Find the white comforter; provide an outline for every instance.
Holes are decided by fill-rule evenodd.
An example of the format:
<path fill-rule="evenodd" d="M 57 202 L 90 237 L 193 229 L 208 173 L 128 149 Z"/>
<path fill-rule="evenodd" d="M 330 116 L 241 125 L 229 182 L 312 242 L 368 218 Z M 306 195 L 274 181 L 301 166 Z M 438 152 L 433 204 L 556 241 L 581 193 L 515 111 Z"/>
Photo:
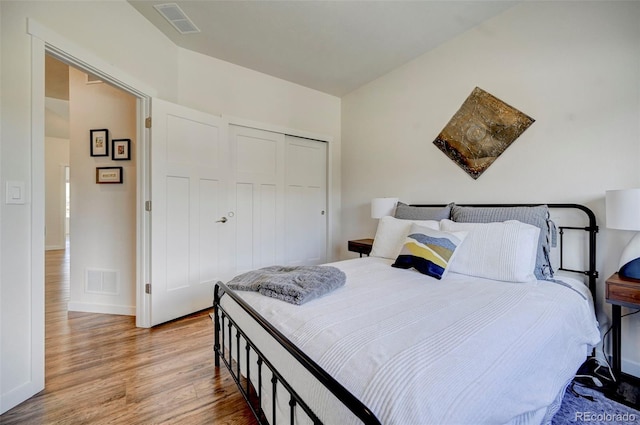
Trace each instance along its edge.
<path fill-rule="evenodd" d="M 254 293 L 239 292 L 253 307 L 370 408 L 384 425 L 541 423 L 548 419 L 549 408 L 557 399 L 589 351 L 600 339 L 590 294 L 582 283 L 569 280 L 576 290 L 552 282 L 512 283 L 487 280 L 451 273 L 441 281 L 407 270 L 392 268 L 389 260 L 371 257 L 331 263 L 347 273 L 346 286 L 300 307 Z M 287 372 L 293 384 L 302 387 L 301 392 L 326 424 L 359 423 L 346 418 L 344 410 L 335 406 L 335 400 L 311 382 L 307 373 L 299 368 L 256 326 L 247 323 L 247 330 L 274 357 L 276 365 Z M 242 320 L 242 314 L 227 297 L 222 302 L 236 320 Z M 278 401 L 285 406 L 288 399 Z"/>

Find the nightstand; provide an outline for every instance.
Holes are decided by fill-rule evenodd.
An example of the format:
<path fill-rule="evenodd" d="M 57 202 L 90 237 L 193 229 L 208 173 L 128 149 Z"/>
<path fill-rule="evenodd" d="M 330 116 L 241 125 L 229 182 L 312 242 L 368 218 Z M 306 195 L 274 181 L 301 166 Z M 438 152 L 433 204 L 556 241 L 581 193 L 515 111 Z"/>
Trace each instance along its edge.
<path fill-rule="evenodd" d="M 374 240 L 370 238 L 363 239 L 353 240 L 348 241 L 348 250 L 350 251 L 359 253 L 361 258 L 363 254 L 369 256 L 372 249 L 373 242 Z"/>
<path fill-rule="evenodd" d="M 621 306 L 637 309 L 640 309 L 640 282 L 620 279 L 617 273 L 606 279 L 606 302 L 612 304 L 612 368 L 615 376 L 619 377 L 621 373 Z"/>

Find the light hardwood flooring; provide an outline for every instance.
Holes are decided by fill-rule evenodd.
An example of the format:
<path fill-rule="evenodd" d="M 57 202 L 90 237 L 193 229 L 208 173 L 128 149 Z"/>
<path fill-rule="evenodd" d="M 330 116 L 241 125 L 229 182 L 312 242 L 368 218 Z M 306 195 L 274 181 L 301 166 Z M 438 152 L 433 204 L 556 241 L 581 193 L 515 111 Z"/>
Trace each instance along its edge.
<path fill-rule="evenodd" d="M 149 329 L 135 328 L 135 317 L 71 312 L 66 312 L 69 295 L 69 250 L 47 251 L 46 256 L 45 322 L 46 336 L 45 345 L 46 357 L 45 390 L 0 416 L 0 424 L 237 424 L 248 425 L 256 423 L 232 379 L 224 367 L 216 371 L 213 361 L 213 326 L 207 310 Z"/>

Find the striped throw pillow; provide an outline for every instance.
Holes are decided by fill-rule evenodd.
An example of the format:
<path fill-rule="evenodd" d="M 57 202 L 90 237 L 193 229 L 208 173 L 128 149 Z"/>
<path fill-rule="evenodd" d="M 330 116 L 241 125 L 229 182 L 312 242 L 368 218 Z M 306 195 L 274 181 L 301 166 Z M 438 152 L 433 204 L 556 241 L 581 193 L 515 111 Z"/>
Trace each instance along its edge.
<path fill-rule="evenodd" d="M 392 266 L 398 268 L 406 269 L 413 268 L 421 273 L 441 280 L 445 275 L 454 257 L 455 252 L 466 236 L 466 232 L 445 232 L 428 228 L 413 224 L 400 253 Z"/>

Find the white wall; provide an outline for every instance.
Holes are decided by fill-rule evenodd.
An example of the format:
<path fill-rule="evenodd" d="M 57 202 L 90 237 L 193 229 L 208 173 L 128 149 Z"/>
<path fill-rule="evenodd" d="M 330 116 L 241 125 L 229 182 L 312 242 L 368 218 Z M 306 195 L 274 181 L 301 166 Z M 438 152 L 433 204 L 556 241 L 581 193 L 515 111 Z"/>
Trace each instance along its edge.
<path fill-rule="evenodd" d="M 136 98 L 107 84 L 86 84 L 86 74 L 70 67 L 69 74 L 70 135 L 71 195 L 70 245 L 71 255 L 69 310 L 135 315 L 136 247 L 136 156 Z M 131 160 L 115 161 L 111 159 L 112 146 L 109 142 L 109 157 L 91 157 L 89 142 L 90 129 L 109 129 L 109 139 L 130 139 Z M 96 184 L 96 167 L 123 167 L 123 184 Z M 114 271 L 117 279 L 114 289 L 110 282 L 101 288 L 88 285 L 87 271 Z"/>
<path fill-rule="evenodd" d="M 45 142 L 45 243 L 45 249 L 49 250 L 56 249 L 64 249 L 66 241 L 65 228 L 64 222 L 66 209 L 65 184 L 65 166 L 69 166 L 69 140 L 52 137 L 46 137 Z"/>
<path fill-rule="evenodd" d="M 176 47 L 124 0 L 110 1 L 0 1 L 0 82 L 2 121 L 0 128 L 0 181 L 2 188 L 6 180 L 23 180 L 28 188 L 32 187 L 31 148 L 31 36 L 27 34 L 27 18 L 33 19 L 48 30 L 70 42 L 86 57 L 93 58 L 135 81 L 141 82 L 159 97 L 219 114 L 229 114 L 266 123 L 326 134 L 335 137 L 332 152 L 333 166 L 331 184 L 333 189 L 332 210 L 336 216 L 340 206 L 340 99 L 238 67 L 212 61 L 195 59 Z M 41 295 L 32 290 L 38 286 L 31 277 L 40 264 L 32 262 L 32 216 L 38 216 L 30 201 L 23 205 L 0 205 L 0 323 L 0 412 L 7 410 L 20 400 L 22 395 L 38 391 L 44 380 L 41 370 L 29 354 L 42 348 L 44 343 L 32 339 L 42 324 L 32 322 L 31 301 Z M 331 234 L 338 235 L 337 219 Z M 263 97 L 267 92 L 270 102 L 266 102 Z M 227 96 L 219 96 L 223 87 Z M 202 65 L 210 68 L 193 69 Z"/>
<path fill-rule="evenodd" d="M 52 137 L 60 139 L 69 139 L 69 110 L 68 100 L 64 100 L 47 97 L 45 100 L 45 135 L 48 137 Z"/>
<path fill-rule="evenodd" d="M 191 51 L 180 49 L 179 59 L 180 89 L 179 103 L 192 108 L 218 115 L 227 115 L 295 130 L 300 130 L 330 137 L 329 155 L 331 163 L 328 178 L 328 185 L 331 196 L 330 203 L 330 259 L 337 259 L 340 252 L 341 244 L 339 218 L 340 214 L 341 155 L 340 98 L 310 89 Z"/>
<path fill-rule="evenodd" d="M 0 412 L 7 410 L 27 394 L 37 391 L 44 385 L 43 362 L 43 327 L 31 307 L 35 299 L 42 303 L 42 286 L 33 278 L 43 268 L 40 258 L 31 259 L 33 254 L 41 248 L 30 246 L 34 235 L 44 231 L 44 223 L 31 223 L 31 217 L 40 217 L 43 213 L 32 208 L 35 199 L 30 188 L 42 184 L 32 180 L 31 79 L 31 59 L 32 38 L 27 32 L 27 18 L 33 18 L 48 29 L 72 42 L 77 49 L 97 57 L 135 79 L 155 89 L 160 96 L 175 100 L 177 96 L 177 48 L 125 1 L 57 2 L 0 1 L 1 100 L 2 122 L 0 129 L 0 183 L 3 188 L 6 180 L 24 181 L 27 189 L 27 202 L 23 205 L 6 205 L 0 202 L 0 233 L 2 237 L 0 243 L 0 344 L 2 363 L 0 367 Z M 44 193 L 34 193 L 39 198 Z M 41 58 L 43 70 L 45 58 Z"/>
<path fill-rule="evenodd" d="M 3 371 L 4 367 L 3 356 L 3 344 L 5 344 L 5 339 L 3 335 L 3 328 L 0 323 L 0 414 L 6 410 L 5 405 L 3 394 L 5 393 L 5 387 L 1 384 L 3 381 Z M 3 45 L 0 39 L 0 98 L 1 100 L 3 97 L 3 85 L 1 81 L 3 81 L 2 74 L 3 76 L 3 57 L 2 53 L 3 49 Z M 1 311 L 3 303 L 3 296 L 2 275 L 0 271 L 0 320 L 4 320 Z M 2 128 L 4 125 L 4 118 L 2 112 L 2 102 L 0 102 L 0 142 L 1 140 Z M 2 225 L 0 224 L 0 260 L 2 257 L 2 251 L 3 247 L 1 242 L 2 238 Z M 0 34 L 2 34 L 3 18 L 2 6 L 0 9 Z M 0 148 L 0 176 L 2 176 L 2 151 Z M 0 223 L 3 221 L 3 213 L 0 207 Z M 3 181 L 0 177 L 0 186 Z"/>
<path fill-rule="evenodd" d="M 640 2 L 524 2 L 343 98 L 342 109 L 343 221 L 343 250 L 348 239 L 374 236 L 376 222 L 369 217 L 369 202 L 373 197 L 396 196 L 408 203 L 571 202 L 584 204 L 596 212 L 601 231 L 598 238 L 599 299 L 603 300 L 604 280 L 615 271 L 622 248 L 632 235 L 628 232 L 606 231 L 604 214 L 605 190 L 640 186 L 638 162 L 640 147 Z M 534 118 L 536 122 L 519 138 L 475 181 L 433 145 L 433 141 L 475 86 L 482 88 Z M 623 353 L 625 370 L 640 375 L 640 316 L 623 321 Z"/>

